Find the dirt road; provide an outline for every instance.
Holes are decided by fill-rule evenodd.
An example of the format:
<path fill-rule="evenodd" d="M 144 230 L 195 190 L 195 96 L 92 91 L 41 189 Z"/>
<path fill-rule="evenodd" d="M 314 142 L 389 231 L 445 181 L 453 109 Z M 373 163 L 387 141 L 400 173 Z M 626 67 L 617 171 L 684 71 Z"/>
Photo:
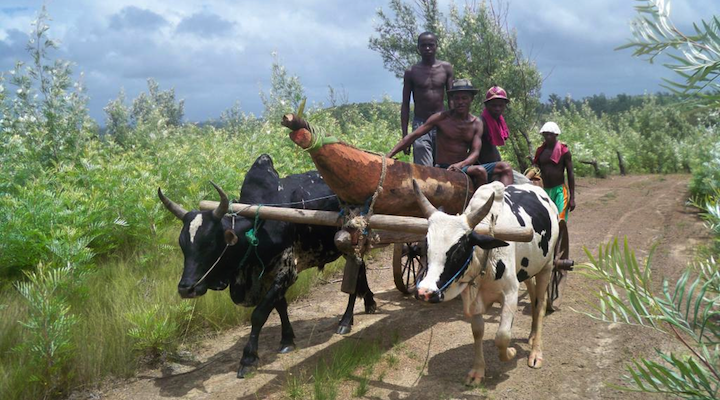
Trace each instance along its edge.
<path fill-rule="evenodd" d="M 562 308 L 545 319 L 543 369 L 528 369 L 526 362 L 529 351 L 527 340 L 530 326 L 529 305 L 523 289 L 513 332 L 513 344 L 518 350 L 516 359 L 505 364 L 499 361 L 493 342 L 498 320 L 496 307 L 487 320 L 484 346 L 488 377 L 483 387 L 467 388 L 462 383 L 472 361 L 472 336 L 469 323 L 463 319 L 460 300 L 438 305 L 426 305 L 399 293 L 393 286 L 389 249 L 370 259 L 369 280 L 378 302 L 378 314 L 364 315 L 362 302 L 357 303 L 352 334 L 344 337 L 333 334 L 346 303 L 346 296 L 339 291 L 339 283 L 324 285 L 290 306 L 289 312 L 297 338 L 298 351 L 284 355 L 274 353 L 280 339 L 279 320 L 274 313 L 263 331 L 260 344 L 261 367 L 256 375 L 244 380 L 234 378 L 249 327 L 235 329 L 209 341 L 193 352 L 197 362 L 166 365 L 159 369 L 143 372 L 136 378 L 92 394 L 92 398 L 131 399 L 181 398 L 186 399 L 287 399 L 288 382 L 298 377 L 309 381 L 319 360 L 329 358 L 342 341 L 378 341 L 384 353 L 383 358 L 373 369 L 364 399 L 587 399 L 645 398 L 649 396 L 617 391 L 606 385 L 621 383 L 626 364 L 635 357 L 654 354 L 654 348 L 675 349 L 677 344 L 665 337 L 647 329 L 597 322 L 573 310 L 590 311 L 586 301 L 597 284 L 571 272 Z M 691 259 L 696 245 L 708 241 L 708 236 L 694 209 L 685 206 L 689 175 L 660 176 L 652 175 L 579 180 L 576 191 L 578 207 L 570 218 L 571 257 L 580 262 L 587 260 L 582 248 L 586 247 L 596 254 L 598 246 L 615 237 L 626 237 L 639 258 L 644 259 L 652 247 L 657 246 L 652 261 L 653 275 L 676 278 Z M 339 399 L 351 398 L 359 382 L 350 380 L 339 388 Z M 310 382 L 306 394 L 310 398 L 313 386 Z"/>

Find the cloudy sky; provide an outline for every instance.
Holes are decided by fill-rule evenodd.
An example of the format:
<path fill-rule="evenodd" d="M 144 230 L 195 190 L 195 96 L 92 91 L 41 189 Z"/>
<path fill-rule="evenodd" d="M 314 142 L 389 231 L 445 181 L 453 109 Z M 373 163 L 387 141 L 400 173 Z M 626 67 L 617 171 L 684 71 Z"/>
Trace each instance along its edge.
<path fill-rule="evenodd" d="M 373 33 L 377 8 L 387 9 L 388 0 L 343 1 L 337 0 L 111 0 L 0 0 L 0 71 L 11 71 L 16 60 L 29 61 L 25 48 L 32 23 L 44 2 L 51 17 L 49 36 L 60 41 L 60 49 L 54 55 L 73 62 L 75 71 L 82 71 L 90 99 L 91 115 L 102 124 L 104 116 L 102 109 L 123 87 L 129 100 L 146 90 L 146 80 L 152 76 L 163 89 L 175 88 L 177 97 L 185 99 L 185 118 L 194 121 L 216 118 L 237 101 L 245 112 L 262 113 L 259 90 L 268 90 L 274 51 L 290 72 L 300 77 L 310 102 L 327 102 L 328 85 L 346 92 L 350 102 L 362 102 L 389 96 L 399 102 L 403 84 L 384 68 L 380 56 L 367 48 L 368 40 Z M 544 99 L 552 92 L 577 98 L 602 93 L 611 96 L 619 93 L 638 94 L 658 91 L 661 78 L 672 76 L 661 66 L 630 57 L 631 51 L 613 51 L 630 36 L 628 23 L 633 17 L 635 0 L 508 0 L 510 25 L 517 29 L 519 44 L 525 55 L 534 60 L 545 78 L 542 91 Z M 681 27 L 720 12 L 720 0 L 672 0 L 672 19 Z M 445 9 L 449 0 L 439 0 Z"/>

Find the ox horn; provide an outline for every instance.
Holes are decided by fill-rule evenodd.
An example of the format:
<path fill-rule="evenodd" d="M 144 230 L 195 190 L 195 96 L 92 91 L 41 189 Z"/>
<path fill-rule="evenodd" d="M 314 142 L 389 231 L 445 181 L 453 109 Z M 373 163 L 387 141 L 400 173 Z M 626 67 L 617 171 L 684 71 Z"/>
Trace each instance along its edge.
<path fill-rule="evenodd" d="M 429 218 L 433 214 L 438 211 L 430 202 L 422 192 L 416 180 L 412 179 L 415 196 L 417 201 L 422 211 L 426 218 Z"/>
<path fill-rule="evenodd" d="M 179 219 L 182 220 L 187 213 L 187 211 L 179 205 L 175 203 L 165 196 L 160 188 L 158 188 L 158 195 L 161 201 L 166 208 L 174 215 Z"/>
<path fill-rule="evenodd" d="M 227 212 L 229 208 L 229 201 L 227 196 L 225 192 L 217 185 L 211 181 L 210 182 L 215 188 L 221 198 L 220 203 L 217 208 L 214 209 L 213 214 L 214 219 L 222 219 Z"/>
<path fill-rule="evenodd" d="M 495 198 L 495 193 L 492 193 L 491 195 L 484 205 L 478 209 L 467 215 L 467 221 L 469 226 L 474 229 L 483 219 L 487 216 L 491 209 Z"/>

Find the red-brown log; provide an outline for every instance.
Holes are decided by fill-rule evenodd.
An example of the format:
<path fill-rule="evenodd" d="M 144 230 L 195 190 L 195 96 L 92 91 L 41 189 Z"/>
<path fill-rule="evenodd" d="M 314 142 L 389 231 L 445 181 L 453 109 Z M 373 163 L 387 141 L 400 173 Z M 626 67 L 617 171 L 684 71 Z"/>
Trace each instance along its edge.
<path fill-rule="evenodd" d="M 386 159 L 386 172 L 383 187 L 374 206 L 374 212 L 393 215 L 422 217 L 423 215 L 415 199 L 411 179 L 416 179 L 426 197 L 437 207 L 442 207 L 446 213 L 453 214 L 462 212 L 466 203 L 475 191 L 472 182 L 464 173 L 447 171 L 443 169 L 407 163 L 392 159 Z M 325 144 L 309 152 L 318 170 L 329 187 L 345 202 L 351 204 L 364 205 L 376 191 L 382 172 L 383 156 L 367 152 L 344 143 L 343 142 Z M 312 133 L 307 129 L 301 128 L 290 132 L 290 139 L 303 149 L 309 149 L 313 142 Z M 293 127 L 292 121 L 298 121 L 291 117 L 287 124 Z"/>

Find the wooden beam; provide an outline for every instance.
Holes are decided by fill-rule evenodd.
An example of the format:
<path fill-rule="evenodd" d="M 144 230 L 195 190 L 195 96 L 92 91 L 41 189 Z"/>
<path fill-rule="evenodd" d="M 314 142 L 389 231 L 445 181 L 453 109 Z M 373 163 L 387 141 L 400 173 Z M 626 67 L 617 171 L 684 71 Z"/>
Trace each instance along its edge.
<path fill-rule="evenodd" d="M 288 222 L 313 225 L 332 226 L 342 227 L 342 220 L 337 212 L 265 206 L 259 206 L 237 203 L 232 203 L 229 210 L 245 217 L 253 218 L 257 215 L 263 219 L 278 220 Z M 394 231 L 396 234 L 385 233 L 381 234 L 381 242 L 388 243 L 394 242 L 413 241 L 408 239 L 421 237 L 427 233 L 427 219 L 422 218 L 375 214 L 370 217 L 369 224 L 370 228 L 385 231 Z M 532 240 L 533 234 L 531 227 L 510 227 L 496 226 L 494 230 L 496 238 L 507 241 L 528 242 Z M 214 210 L 220 202 L 203 200 L 200 204 L 200 210 Z M 479 224 L 474 230 L 481 234 L 490 234 L 489 225 Z M 387 238 L 382 238 L 383 234 Z"/>

